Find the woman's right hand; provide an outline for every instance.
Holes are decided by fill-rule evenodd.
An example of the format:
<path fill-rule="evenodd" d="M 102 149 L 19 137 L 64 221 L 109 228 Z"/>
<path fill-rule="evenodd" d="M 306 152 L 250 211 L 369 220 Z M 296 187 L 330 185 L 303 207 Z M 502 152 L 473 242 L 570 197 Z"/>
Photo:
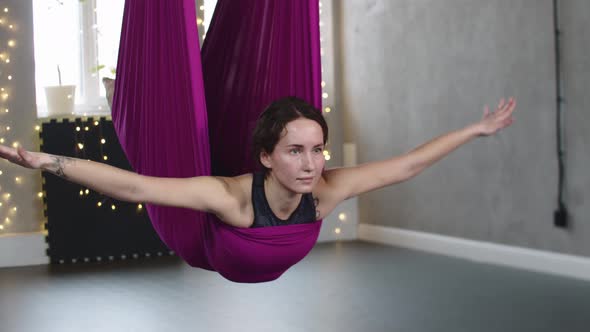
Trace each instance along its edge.
<path fill-rule="evenodd" d="M 35 169 L 40 169 L 43 164 L 43 158 L 46 154 L 28 151 L 24 149 L 20 146 L 16 149 L 2 145 L 0 145 L 0 157 L 1 157 L 13 163 L 21 166 L 26 168 Z"/>

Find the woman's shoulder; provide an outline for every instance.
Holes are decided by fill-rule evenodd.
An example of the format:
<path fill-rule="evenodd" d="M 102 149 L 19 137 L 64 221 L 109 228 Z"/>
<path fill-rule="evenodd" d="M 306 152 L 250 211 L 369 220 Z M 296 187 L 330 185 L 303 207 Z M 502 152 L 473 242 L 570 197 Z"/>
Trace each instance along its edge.
<path fill-rule="evenodd" d="M 253 174 L 251 173 L 244 174 L 228 178 L 230 185 L 232 188 L 232 192 L 239 200 L 241 206 L 247 206 L 251 204 L 251 194 L 252 188 Z"/>
<path fill-rule="evenodd" d="M 227 190 L 232 198 L 232 202 L 225 211 L 220 211 L 217 215 L 217 217 L 226 223 L 241 228 L 247 228 L 251 226 L 253 218 L 253 214 L 251 206 L 251 191 L 252 173 L 229 177 L 218 177 L 222 178 L 226 185 Z"/>
<path fill-rule="evenodd" d="M 327 176 L 330 174 L 327 174 L 327 170 L 324 170 L 316 186 L 313 191 L 314 204 L 316 205 L 316 209 L 319 213 L 318 219 L 321 219 L 325 217 L 330 214 L 333 209 L 342 201 L 339 196 L 336 190 L 331 186 L 327 180 Z"/>
<path fill-rule="evenodd" d="M 248 173 L 244 174 L 232 177 L 231 178 L 236 186 L 237 186 L 243 191 L 250 191 L 251 189 L 253 178 L 253 174 L 251 173 Z"/>

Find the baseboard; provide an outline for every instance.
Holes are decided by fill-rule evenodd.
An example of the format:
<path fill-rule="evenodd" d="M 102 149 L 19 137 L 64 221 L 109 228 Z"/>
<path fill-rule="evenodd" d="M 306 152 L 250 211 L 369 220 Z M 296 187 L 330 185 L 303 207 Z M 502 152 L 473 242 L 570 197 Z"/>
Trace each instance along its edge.
<path fill-rule="evenodd" d="M 34 233 L 24 233 L 4 235 L 0 236 L 0 268 L 5 267 L 12 267 L 34 265 L 49 264 L 49 259 L 46 254 L 47 245 L 45 241 L 45 235 L 41 232 L 36 232 Z"/>
<path fill-rule="evenodd" d="M 483 263 L 487 263 L 568 277 L 590 281 L 590 258 L 549 252 L 505 245 L 482 242 L 400 229 L 366 224 L 359 224 L 358 233 L 359 240 L 396 246 L 467 259 Z"/>

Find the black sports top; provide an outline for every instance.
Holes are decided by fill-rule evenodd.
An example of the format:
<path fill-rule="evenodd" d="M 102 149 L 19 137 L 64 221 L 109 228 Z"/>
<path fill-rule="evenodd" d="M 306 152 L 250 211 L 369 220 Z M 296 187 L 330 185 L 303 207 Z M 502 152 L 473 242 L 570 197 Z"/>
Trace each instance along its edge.
<path fill-rule="evenodd" d="M 252 196 L 252 201 L 254 213 L 254 222 L 251 228 L 297 224 L 311 223 L 316 221 L 316 211 L 313 196 L 310 192 L 302 195 L 301 200 L 298 206 L 287 220 L 282 220 L 275 215 L 268 204 L 264 190 L 264 175 L 261 171 L 253 173 Z"/>

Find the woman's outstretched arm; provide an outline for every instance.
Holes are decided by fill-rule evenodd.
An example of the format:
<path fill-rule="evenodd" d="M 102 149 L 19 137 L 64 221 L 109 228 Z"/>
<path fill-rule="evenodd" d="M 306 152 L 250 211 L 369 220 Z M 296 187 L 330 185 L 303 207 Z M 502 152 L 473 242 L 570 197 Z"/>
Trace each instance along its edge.
<path fill-rule="evenodd" d="M 486 105 L 482 120 L 459 130 L 453 131 L 433 139 L 409 152 L 386 160 L 368 163 L 355 167 L 330 169 L 324 172 L 325 188 L 329 196 L 338 201 L 386 186 L 405 181 L 415 176 L 453 151 L 476 137 L 491 135 L 508 126 L 513 122 L 512 114 L 517 103 L 513 97 L 506 102 L 502 98 L 495 112 L 490 113 Z"/>
<path fill-rule="evenodd" d="M 16 149 L 0 145 L 0 157 L 27 168 L 38 169 L 52 173 L 69 181 L 77 183 L 116 199 L 131 202 L 142 202 L 162 205 L 175 206 L 216 213 L 235 206 L 236 196 L 234 191 L 231 178 L 212 177 L 172 178 L 165 178 L 145 176 L 101 163 L 80 159 L 43 153 L 27 151 L 20 147 Z"/>

